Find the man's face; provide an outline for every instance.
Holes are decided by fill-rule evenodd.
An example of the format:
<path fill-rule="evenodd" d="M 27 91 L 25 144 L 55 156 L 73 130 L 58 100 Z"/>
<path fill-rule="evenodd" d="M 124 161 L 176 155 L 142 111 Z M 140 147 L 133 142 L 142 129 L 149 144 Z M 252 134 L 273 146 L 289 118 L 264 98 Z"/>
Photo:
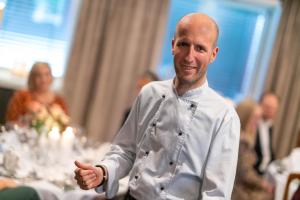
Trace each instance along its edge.
<path fill-rule="evenodd" d="M 205 81 L 206 77 L 207 66 L 214 61 L 218 51 L 218 48 L 214 46 L 216 35 L 213 29 L 206 24 L 200 24 L 197 22 L 190 22 L 178 26 L 177 31 L 175 38 L 172 42 L 172 53 L 174 56 L 174 65 L 177 78 L 180 84 L 185 84 L 193 87 L 197 87 L 201 85 Z"/>
<path fill-rule="evenodd" d="M 263 113 L 263 118 L 266 120 L 273 120 L 275 119 L 278 108 L 278 100 L 276 96 L 269 94 L 268 94 L 264 96 L 262 100 L 261 105 Z"/>

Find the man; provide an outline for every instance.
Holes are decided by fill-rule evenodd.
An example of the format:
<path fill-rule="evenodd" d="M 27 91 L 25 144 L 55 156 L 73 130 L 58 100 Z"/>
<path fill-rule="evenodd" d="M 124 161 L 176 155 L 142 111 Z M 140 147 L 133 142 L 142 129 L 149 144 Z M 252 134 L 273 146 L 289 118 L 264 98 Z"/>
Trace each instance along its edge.
<path fill-rule="evenodd" d="M 77 182 L 82 189 L 89 189 L 97 187 L 96 191 L 100 192 L 105 191 L 107 198 L 113 197 L 118 189 L 118 180 L 130 172 L 129 191 L 128 199 L 150 200 L 163 199 L 230 199 L 235 176 L 238 150 L 240 126 L 239 120 L 234 108 L 228 105 L 224 99 L 208 87 L 206 76 L 207 66 L 214 61 L 218 52 L 217 42 L 218 34 L 218 26 L 211 18 L 204 14 L 194 13 L 183 17 L 177 25 L 175 34 L 172 44 L 172 51 L 176 75 L 173 80 L 153 82 L 146 85 L 140 93 L 135 102 L 128 119 L 118 134 L 110 151 L 101 162 L 98 168 L 75 161 L 76 166 L 75 175 Z"/>
<path fill-rule="evenodd" d="M 263 94 L 261 98 L 260 103 L 262 110 L 262 118 L 259 122 L 258 127 L 256 140 L 255 145 L 255 149 L 257 157 L 257 161 L 254 167 L 258 173 L 262 175 L 265 171 L 269 163 L 274 160 L 274 155 L 272 145 L 272 140 L 273 122 L 276 116 L 278 108 L 279 102 L 278 97 L 274 94 L 270 92 L 268 92 Z"/>

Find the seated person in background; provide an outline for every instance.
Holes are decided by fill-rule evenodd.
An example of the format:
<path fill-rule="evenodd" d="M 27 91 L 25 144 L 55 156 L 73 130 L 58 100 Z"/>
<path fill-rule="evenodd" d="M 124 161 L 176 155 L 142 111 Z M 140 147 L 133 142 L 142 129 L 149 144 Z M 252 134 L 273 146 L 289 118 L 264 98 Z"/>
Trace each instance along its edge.
<path fill-rule="evenodd" d="M 3 200 L 38 200 L 40 199 L 37 193 L 33 188 L 25 186 L 17 186 L 15 182 L 13 180 L 9 179 L 1 179 L 0 177 L 0 199 Z"/>
<path fill-rule="evenodd" d="M 65 101 L 51 90 L 51 85 L 53 81 L 53 78 L 49 64 L 44 62 L 35 62 L 29 74 L 28 81 L 28 89 L 15 92 L 8 105 L 6 116 L 6 122 L 10 122 L 17 123 L 22 125 L 28 121 L 28 117 L 38 113 L 43 114 L 48 113 L 56 117 L 59 115 L 62 123 L 66 123 L 68 120 L 67 112 L 68 114 L 67 107 Z"/>
<path fill-rule="evenodd" d="M 237 169 L 235 184 L 233 191 L 232 198 L 234 200 L 266 200 L 271 199 L 273 187 L 269 183 L 256 173 L 252 165 L 256 162 L 256 157 L 254 149 L 254 145 L 256 134 L 257 123 L 261 116 L 261 109 L 254 101 L 250 100 L 243 100 L 236 108 L 237 112 L 241 122 L 241 131 L 239 153 Z"/>
<path fill-rule="evenodd" d="M 257 160 L 255 164 L 254 165 L 255 170 L 261 175 L 264 174 L 264 173 L 268 166 L 270 162 L 272 162 L 275 158 L 274 154 L 274 150 L 272 146 L 273 127 L 273 123 L 275 119 L 277 112 L 279 104 L 279 99 L 274 93 L 270 92 L 265 92 L 262 96 L 260 100 L 260 105 L 262 109 L 262 118 L 258 121 L 257 135 L 255 143 L 255 150 L 257 158 Z"/>
<path fill-rule="evenodd" d="M 158 81 L 160 80 L 158 76 L 152 71 L 148 69 L 139 77 L 136 83 L 136 90 L 135 95 L 137 96 L 142 88 L 144 86 L 149 83 L 153 81 Z M 130 112 L 131 108 L 132 107 L 128 108 L 127 108 L 124 114 L 122 125 L 124 124 Z"/>

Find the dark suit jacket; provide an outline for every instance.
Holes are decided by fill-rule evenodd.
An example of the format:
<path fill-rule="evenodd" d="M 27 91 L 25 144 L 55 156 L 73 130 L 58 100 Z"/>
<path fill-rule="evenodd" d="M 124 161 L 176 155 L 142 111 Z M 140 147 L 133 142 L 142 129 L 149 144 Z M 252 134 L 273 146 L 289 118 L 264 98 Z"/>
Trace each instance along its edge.
<path fill-rule="evenodd" d="M 261 143 L 259 135 L 259 129 L 257 129 L 257 133 L 255 145 L 255 150 L 257 158 L 257 162 L 255 163 L 254 167 L 257 172 L 257 173 L 262 175 L 265 172 L 260 171 L 259 168 L 260 165 L 263 159 Z M 273 131 L 272 127 L 270 127 L 269 132 L 269 139 L 270 137 L 269 141 L 270 141 L 269 145 L 269 149 L 271 153 L 271 160 L 272 162 L 275 158 L 272 146 L 272 129 Z"/>

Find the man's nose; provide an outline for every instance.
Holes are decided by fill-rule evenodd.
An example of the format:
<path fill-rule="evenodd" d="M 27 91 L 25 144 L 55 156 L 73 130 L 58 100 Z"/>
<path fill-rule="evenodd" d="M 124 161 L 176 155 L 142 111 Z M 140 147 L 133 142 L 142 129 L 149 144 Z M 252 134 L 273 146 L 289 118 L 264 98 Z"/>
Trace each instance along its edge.
<path fill-rule="evenodd" d="M 192 62 L 194 58 L 195 54 L 195 51 L 193 45 L 191 45 L 187 50 L 185 60 L 189 62 Z"/>

